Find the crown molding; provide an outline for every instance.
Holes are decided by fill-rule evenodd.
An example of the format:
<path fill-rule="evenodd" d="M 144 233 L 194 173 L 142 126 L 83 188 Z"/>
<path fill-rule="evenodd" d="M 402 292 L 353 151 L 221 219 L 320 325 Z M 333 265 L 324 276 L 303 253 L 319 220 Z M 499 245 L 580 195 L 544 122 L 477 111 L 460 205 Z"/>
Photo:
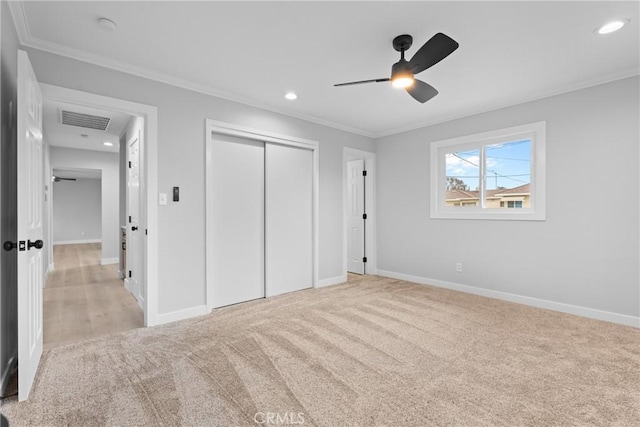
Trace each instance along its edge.
<path fill-rule="evenodd" d="M 592 87 L 640 75 L 640 67 L 636 67 L 631 69 L 601 77 L 580 82 L 565 89 L 549 92 L 538 96 L 532 97 L 513 103 L 496 104 L 487 108 L 457 115 L 451 115 L 438 120 L 422 122 L 374 134 L 373 138 L 377 139 L 398 134 L 455 120 L 515 106 L 567 93 L 573 92 Z"/>
<path fill-rule="evenodd" d="M 568 88 L 549 92 L 513 103 L 496 104 L 484 109 L 477 110 L 461 114 L 453 114 L 436 120 L 424 121 L 401 127 L 379 132 L 373 132 L 325 120 L 314 116 L 293 112 L 232 94 L 218 89 L 162 73 L 143 67 L 137 66 L 46 41 L 32 36 L 28 25 L 23 4 L 25 0 L 7 1 L 21 45 L 72 59 L 176 87 L 279 114 L 373 139 L 377 139 L 484 113 L 518 105 L 615 81 L 635 76 L 640 75 L 640 67 L 580 82 Z"/>
<path fill-rule="evenodd" d="M 374 133 L 361 129 L 329 121 L 305 114 L 293 112 L 264 103 L 258 102 L 204 85 L 162 73 L 143 67 L 133 65 L 77 49 L 64 46 L 31 36 L 25 13 L 22 0 L 8 2 L 21 45 L 94 65 L 106 68 L 191 91 L 276 113 L 343 131 L 371 138 L 375 137 Z"/>
<path fill-rule="evenodd" d="M 26 15 L 23 4 L 23 1 L 7 1 L 12 18 L 17 32 L 18 38 L 21 44 L 24 45 L 25 42 L 31 38 L 26 18 Z"/>

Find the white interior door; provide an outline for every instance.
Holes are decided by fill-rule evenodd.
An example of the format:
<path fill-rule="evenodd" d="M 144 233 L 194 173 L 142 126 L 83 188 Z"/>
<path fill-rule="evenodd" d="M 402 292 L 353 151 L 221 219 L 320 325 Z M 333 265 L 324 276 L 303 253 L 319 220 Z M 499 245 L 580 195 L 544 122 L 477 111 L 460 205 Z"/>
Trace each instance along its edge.
<path fill-rule="evenodd" d="M 18 131 L 17 168 L 18 174 L 17 215 L 18 239 L 20 243 L 18 250 L 18 392 L 20 402 L 28 398 L 37 370 L 43 347 L 43 282 L 44 276 L 42 251 L 43 225 L 43 200 L 44 196 L 43 179 L 42 99 L 42 94 L 26 52 L 18 51 L 18 88 L 17 109 Z"/>
<path fill-rule="evenodd" d="M 359 274 L 365 274 L 365 264 L 363 260 L 365 256 L 365 221 L 363 217 L 365 210 L 364 178 L 363 174 L 364 168 L 364 159 L 347 162 L 347 187 L 348 185 L 347 202 L 348 215 L 347 222 L 348 229 L 347 240 L 347 255 L 348 259 L 347 266 L 347 271 Z"/>
<path fill-rule="evenodd" d="M 213 266 L 211 273 L 213 282 L 213 307 L 219 307 L 265 297 L 264 273 L 264 143 L 224 135 L 216 135 L 212 145 L 213 171 L 213 186 L 211 196 L 214 200 L 212 216 L 213 224 L 212 230 L 213 248 L 212 256 Z"/>
<path fill-rule="evenodd" d="M 313 154 L 312 150 L 270 143 L 266 143 L 265 147 L 266 247 L 266 295 L 271 296 L 313 287 Z"/>
<path fill-rule="evenodd" d="M 140 136 L 139 133 L 131 138 L 127 145 L 128 168 L 127 187 L 128 192 L 127 209 L 128 220 L 126 262 L 127 270 L 125 281 L 125 286 L 134 296 L 141 307 L 143 307 L 144 298 L 142 294 L 140 276 L 142 270 L 140 262 L 141 232 L 139 229 L 140 223 L 140 151 Z"/>

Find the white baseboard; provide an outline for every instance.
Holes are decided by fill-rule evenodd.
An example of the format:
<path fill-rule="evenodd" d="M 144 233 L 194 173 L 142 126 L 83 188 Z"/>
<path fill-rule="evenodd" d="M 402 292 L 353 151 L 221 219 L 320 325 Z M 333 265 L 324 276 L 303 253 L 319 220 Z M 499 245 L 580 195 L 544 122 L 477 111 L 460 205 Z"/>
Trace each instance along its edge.
<path fill-rule="evenodd" d="M 177 321 L 199 316 L 210 313 L 207 309 L 206 305 L 203 305 L 190 308 L 157 315 L 155 325 L 159 325 Z"/>
<path fill-rule="evenodd" d="M 119 258 L 117 257 L 113 257 L 115 258 L 102 258 L 101 261 L 101 265 L 119 264 Z"/>
<path fill-rule="evenodd" d="M 120 279 L 124 279 L 125 277 L 124 272 L 123 272 L 120 270 L 118 270 L 117 273 L 117 277 Z"/>
<path fill-rule="evenodd" d="M 325 279 L 321 279 L 316 282 L 316 286 L 314 287 L 318 288 L 339 284 L 346 282 L 348 278 L 347 274 L 343 275 Z"/>
<path fill-rule="evenodd" d="M 17 367 L 17 347 L 14 354 L 8 361 L 5 367 L 3 368 L 1 377 L 0 378 L 0 396 L 4 396 L 7 387 L 13 373 Z"/>
<path fill-rule="evenodd" d="M 52 263 L 54 262 L 50 263 L 48 268 L 48 272 L 54 271 L 54 263 Z"/>
<path fill-rule="evenodd" d="M 98 243 L 102 243 L 102 239 L 87 239 L 85 240 L 73 240 L 55 241 L 54 240 L 53 245 L 58 245 L 75 244 L 79 244 Z"/>
<path fill-rule="evenodd" d="M 124 280 L 124 285 L 126 290 L 133 294 L 131 282 L 128 278 L 125 277 Z"/>
<path fill-rule="evenodd" d="M 481 288 L 444 281 L 409 275 L 390 271 L 378 270 L 378 275 L 391 278 L 463 292 L 477 295 L 521 304 L 585 317 L 640 328 L 640 317 L 632 316 L 579 306 L 525 296 L 499 291 Z"/>

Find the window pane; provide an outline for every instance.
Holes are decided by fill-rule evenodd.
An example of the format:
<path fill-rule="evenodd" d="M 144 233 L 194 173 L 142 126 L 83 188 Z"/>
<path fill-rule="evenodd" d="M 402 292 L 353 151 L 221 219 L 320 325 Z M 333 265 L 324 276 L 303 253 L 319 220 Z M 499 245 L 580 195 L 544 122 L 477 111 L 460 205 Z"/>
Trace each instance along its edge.
<path fill-rule="evenodd" d="M 470 150 L 447 153 L 445 156 L 446 166 L 446 189 L 445 206 L 471 207 L 479 206 L 479 184 L 480 170 L 479 166 L 480 158 L 480 150 Z"/>
<path fill-rule="evenodd" d="M 485 163 L 486 207 L 500 209 L 530 207 L 531 158 L 531 139 L 515 141 L 485 146 Z"/>

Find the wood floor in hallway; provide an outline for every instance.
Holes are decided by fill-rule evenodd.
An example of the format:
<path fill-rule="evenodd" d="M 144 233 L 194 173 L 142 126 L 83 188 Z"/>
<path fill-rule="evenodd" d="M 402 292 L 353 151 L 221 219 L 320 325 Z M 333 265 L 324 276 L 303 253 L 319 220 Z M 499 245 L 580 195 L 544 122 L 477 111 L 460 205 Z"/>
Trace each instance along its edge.
<path fill-rule="evenodd" d="M 124 288 L 123 281 L 117 278 L 117 264 L 101 265 L 101 248 L 99 243 L 54 245 L 54 271 L 49 273 L 44 291 L 44 350 L 112 333 L 143 327 L 144 323 L 143 312 L 132 295 Z"/>

